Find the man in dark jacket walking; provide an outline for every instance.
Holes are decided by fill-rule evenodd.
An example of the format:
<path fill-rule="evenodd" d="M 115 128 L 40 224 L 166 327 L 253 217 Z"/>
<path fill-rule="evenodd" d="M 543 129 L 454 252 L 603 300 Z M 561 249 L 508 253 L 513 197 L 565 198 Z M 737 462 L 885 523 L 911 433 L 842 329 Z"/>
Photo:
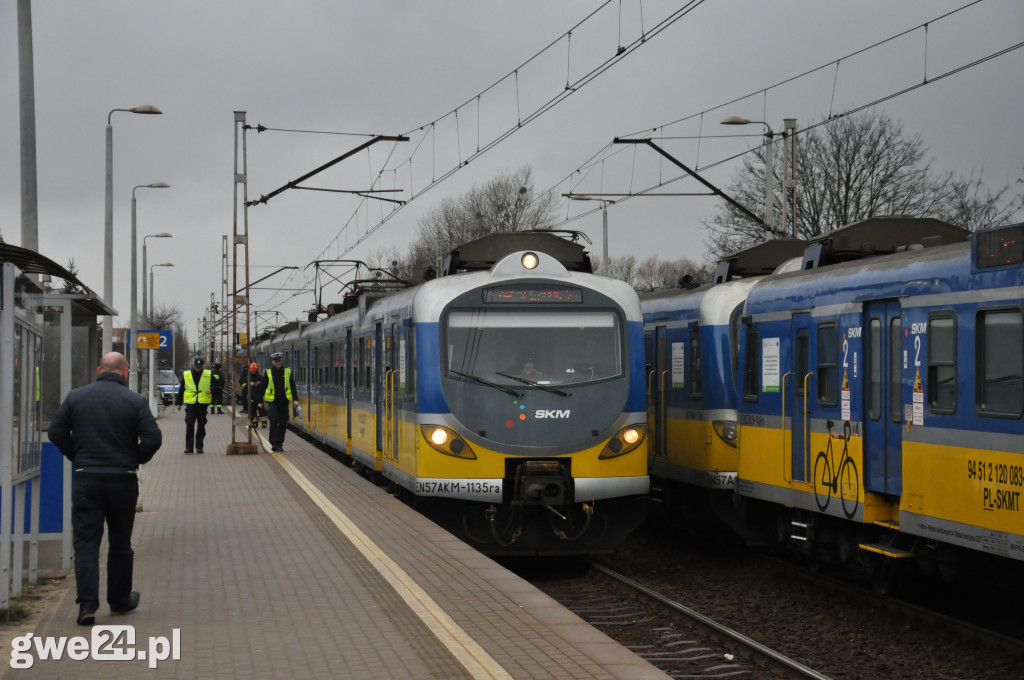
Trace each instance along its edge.
<path fill-rule="evenodd" d="M 107 575 L 107 601 L 112 613 L 126 613 L 138 607 L 140 594 L 132 590 L 134 553 L 130 545 L 139 491 L 137 470 L 151 459 L 162 444 L 162 434 L 149 408 L 147 399 L 127 388 L 128 362 L 122 354 L 113 351 L 103 357 L 97 371 L 99 377 L 95 383 L 72 390 L 57 410 L 48 431 L 50 441 L 73 463 L 72 520 L 79 625 L 93 625 L 99 604 L 99 553 L 105 522 L 109 528 Z"/>

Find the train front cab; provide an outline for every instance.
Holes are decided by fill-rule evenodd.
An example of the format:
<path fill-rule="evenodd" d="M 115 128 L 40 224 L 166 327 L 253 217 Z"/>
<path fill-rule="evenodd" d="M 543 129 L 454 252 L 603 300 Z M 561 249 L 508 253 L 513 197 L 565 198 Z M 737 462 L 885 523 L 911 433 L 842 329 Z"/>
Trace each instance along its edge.
<path fill-rule="evenodd" d="M 693 292 L 689 300 L 673 302 L 671 311 L 653 311 L 645 315 L 645 341 L 648 347 L 648 417 L 653 436 L 650 449 L 650 467 L 653 477 L 708 489 L 734 492 L 738 462 L 736 443 L 736 398 L 733 360 L 736 346 L 730 326 L 730 319 L 737 325 L 742 299 L 752 282 L 741 281 Z"/>
<path fill-rule="evenodd" d="M 658 291 L 642 296 L 648 380 L 648 419 L 651 430 L 650 471 L 657 483 L 651 494 L 660 500 L 684 504 L 701 515 L 709 508 L 716 519 L 753 544 L 761 540 L 747 531 L 734 506 L 739 460 L 737 444 L 738 395 L 737 378 L 739 339 L 744 301 L 754 285 L 766 276 L 796 269 L 806 243 L 797 239 L 780 239 L 752 246 L 727 256 L 719 262 L 712 284 L 686 290 Z M 677 483 L 689 487 L 680 494 L 669 490 Z"/>
<path fill-rule="evenodd" d="M 518 268 L 523 252 L 503 258 L 486 276 L 472 274 L 455 282 L 422 285 L 417 297 L 410 364 L 415 366 L 416 431 L 410 439 L 399 443 L 397 461 L 385 460 L 385 475 L 412 493 L 417 506 L 455 534 L 488 554 L 585 554 L 607 550 L 638 525 L 646 515 L 649 487 L 643 389 L 642 323 L 634 292 L 621 282 L 585 277 L 579 282 L 572 280 L 563 267 L 542 257 L 536 279 L 523 281 Z M 545 372 L 532 383 L 517 379 L 519 367 L 527 357 Z"/>

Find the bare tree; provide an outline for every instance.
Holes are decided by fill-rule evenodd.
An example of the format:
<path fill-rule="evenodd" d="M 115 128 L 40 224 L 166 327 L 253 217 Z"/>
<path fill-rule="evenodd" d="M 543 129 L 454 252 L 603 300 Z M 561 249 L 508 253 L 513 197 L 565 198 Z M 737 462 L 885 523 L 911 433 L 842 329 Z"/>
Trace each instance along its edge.
<path fill-rule="evenodd" d="M 173 366 L 178 368 L 189 365 L 189 349 L 186 325 L 183 320 L 183 311 L 178 305 L 157 305 L 151 315 L 145 313 L 141 314 L 142 323 L 148 328 L 154 330 L 172 330 L 173 346 L 171 351 L 163 350 L 158 350 L 156 358 L 159 366 Z"/>
<path fill-rule="evenodd" d="M 882 114 L 867 112 L 834 120 L 799 135 L 797 147 L 797 235 L 801 238 L 813 238 L 847 224 L 878 215 L 906 215 L 941 218 L 971 230 L 1005 223 L 1024 207 L 1024 198 L 1005 187 L 993 193 L 983 188 L 980 172 L 963 178 L 933 172 L 933 160 L 927 158 L 928 150 L 919 135 L 906 136 L 900 122 Z M 710 254 L 712 259 L 770 238 L 763 226 L 727 203 L 721 201 L 716 215 L 704 225 L 710 230 Z M 765 167 L 763 155 L 759 152 L 744 157 L 743 166 L 725 191 L 760 216 L 764 215 L 763 199 Z M 781 213 L 781 196 L 776 196 L 775 210 Z M 781 177 L 776 177 L 775 187 L 781 186 Z"/>
<path fill-rule="evenodd" d="M 677 287 L 681 279 L 689 274 L 695 281 L 707 280 L 712 272 L 683 257 L 674 261 L 664 261 L 654 255 L 638 263 L 633 255 L 619 258 L 609 258 L 608 267 L 604 275 L 624 281 L 639 292 L 649 292 L 657 289 Z"/>
<path fill-rule="evenodd" d="M 429 267 L 437 267 L 448 252 L 462 244 L 490 233 L 545 228 L 554 224 L 557 199 L 555 195 L 550 193 L 535 197 L 532 170 L 528 165 L 513 172 L 504 171 L 480 187 L 475 186 L 460 197 L 445 197 L 438 206 L 429 212 L 419 221 L 417 239 L 409 246 L 406 257 L 388 257 L 388 253 L 382 254 L 379 259 L 397 263 L 391 267 L 399 277 L 408 280 L 421 280 L 423 272 Z"/>

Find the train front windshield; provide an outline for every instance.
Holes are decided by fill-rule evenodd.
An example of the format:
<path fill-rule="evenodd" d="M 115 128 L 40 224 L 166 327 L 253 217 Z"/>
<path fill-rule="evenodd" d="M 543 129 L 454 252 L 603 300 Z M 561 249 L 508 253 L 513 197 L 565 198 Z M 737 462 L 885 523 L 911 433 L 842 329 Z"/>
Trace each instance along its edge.
<path fill-rule="evenodd" d="M 446 353 L 447 369 L 450 376 L 470 380 L 483 380 L 495 384 L 521 387 L 531 382 L 543 385 L 574 384 L 603 380 L 621 375 L 623 371 L 622 330 L 618 315 L 611 311 L 522 311 L 477 309 L 470 311 L 452 311 L 448 316 L 446 334 Z"/>

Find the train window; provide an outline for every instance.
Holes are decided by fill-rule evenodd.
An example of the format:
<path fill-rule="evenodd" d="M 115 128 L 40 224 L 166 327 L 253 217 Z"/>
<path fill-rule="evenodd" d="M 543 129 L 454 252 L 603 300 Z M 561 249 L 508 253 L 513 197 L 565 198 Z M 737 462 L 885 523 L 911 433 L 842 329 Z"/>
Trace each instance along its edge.
<path fill-rule="evenodd" d="M 522 387 L 531 381 L 540 384 L 576 384 L 621 376 L 624 370 L 623 327 L 616 312 L 590 309 L 556 310 L 475 309 L 471 310 L 452 310 L 445 321 L 446 369 L 453 377 L 482 379 L 492 383 Z"/>
<path fill-rule="evenodd" d="M 794 389 L 795 396 L 801 397 L 805 396 L 804 379 L 809 372 L 809 346 L 808 331 L 800 328 L 797 332 L 795 352 L 796 367 L 797 367 Z"/>
<path fill-rule="evenodd" d="M 881 337 L 882 333 L 881 322 L 879 318 L 875 317 L 870 319 L 868 336 L 867 357 L 869 376 L 868 395 L 868 415 L 871 420 L 878 421 L 881 415 L 882 391 L 882 359 L 883 351 Z"/>
<path fill-rule="evenodd" d="M 818 324 L 818 335 L 817 339 L 818 361 L 817 368 L 818 404 L 826 406 L 834 406 L 838 404 L 839 386 L 838 353 L 838 341 L 837 328 L 834 321 Z"/>
<path fill-rule="evenodd" d="M 976 397 L 978 411 L 984 415 L 1019 418 L 1024 412 L 1024 343 L 1024 318 L 1020 309 L 1003 309 L 980 311 L 976 325 L 978 336 L 976 346 Z"/>
<path fill-rule="evenodd" d="M 415 359 L 415 343 L 416 327 L 410 324 L 406 345 L 406 352 L 407 356 L 406 361 L 406 393 L 410 398 L 415 399 L 416 379 L 417 373 Z"/>
<path fill-rule="evenodd" d="M 689 341 L 690 349 L 690 394 L 691 398 L 697 399 L 701 398 L 702 392 L 702 382 L 701 359 L 699 332 L 699 328 L 693 328 L 690 333 Z"/>
<path fill-rule="evenodd" d="M 352 363 L 355 352 L 355 347 L 353 343 L 352 334 L 351 330 L 346 330 L 346 337 L 343 349 L 343 380 L 344 392 L 346 399 L 350 399 L 352 392 L 352 383 L 354 373 L 352 369 Z"/>
<path fill-rule="evenodd" d="M 325 381 L 327 385 L 333 387 L 336 383 L 336 372 L 337 368 L 336 363 L 336 343 L 329 343 L 327 347 L 326 380 Z"/>
<path fill-rule="evenodd" d="M 747 326 L 746 339 L 746 349 L 744 357 L 743 388 L 743 397 L 745 401 L 752 402 L 758 401 L 760 388 L 760 371 L 760 358 L 759 354 L 760 346 L 759 332 L 756 326 Z"/>
<path fill-rule="evenodd" d="M 890 390 L 889 400 L 890 420 L 895 423 L 902 423 L 903 419 L 902 406 L 902 322 L 900 318 L 894 317 L 890 322 L 889 390 Z"/>
<path fill-rule="evenodd" d="M 371 391 L 375 388 L 373 370 L 374 364 L 374 358 L 373 343 L 372 339 L 368 339 L 367 342 L 366 352 L 364 357 L 365 361 L 364 368 L 364 388 Z"/>
<path fill-rule="evenodd" d="M 739 365 L 740 337 L 740 333 L 742 326 L 742 315 L 744 303 L 740 302 L 733 310 L 730 315 L 729 328 L 729 334 L 730 364 L 732 372 L 731 380 L 733 388 L 738 391 L 740 387 L 738 383 L 739 379 L 738 369 Z"/>
<path fill-rule="evenodd" d="M 343 352 L 341 343 L 332 343 L 330 347 L 330 354 L 329 369 L 331 385 L 334 387 L 339 387 L 343 384 L 341 379 L 343 368 L 342 360 Z"/>
<path fill-rule="evenodd" d="M 366 353 L 365 338 L 359 338 L 358 353 L 356 369 L 354 372 L 355 387 L 362 388 L 364 387 L 363 378 L 364 374 L 362 368 L 366 363 Z"/>
<path fill-rule="evenodd" d="M 930 314 L 927 335 L 928 354 L 927 387 L 929 409 L 936 413 L 955 413 L 957 405 L 956 325 L 955 314 L 951 311 L 943 311 Z"/>

